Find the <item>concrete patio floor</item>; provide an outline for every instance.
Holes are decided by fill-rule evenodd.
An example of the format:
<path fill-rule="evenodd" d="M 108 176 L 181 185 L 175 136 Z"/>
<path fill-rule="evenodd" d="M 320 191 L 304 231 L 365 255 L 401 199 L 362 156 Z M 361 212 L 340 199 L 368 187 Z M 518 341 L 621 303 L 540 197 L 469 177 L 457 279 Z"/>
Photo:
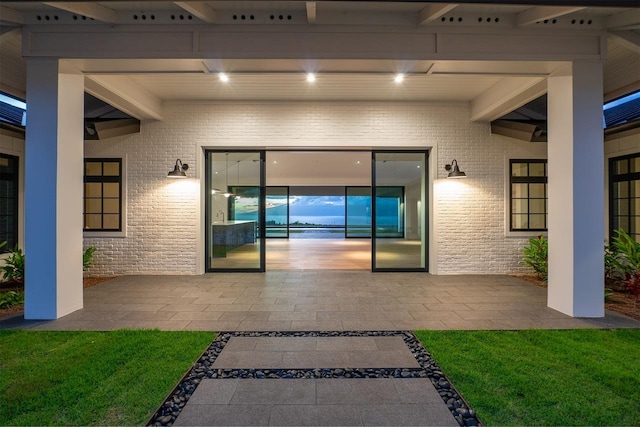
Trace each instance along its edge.
<path fill-rule="evenodd" d="M 198 276 L 122 276 L 84 290 L 84 308 L 54 321 L 26 321 L 20 316 L 0 321 L 0 329 L 12 328 L 58 330 L 109 330 L 123 328 L 157 328 L 163 330 L 261 331 L 375 330 L 450 329 L 518 329 L 535 328 L 554 329 L 577 328 L 640 328 L 640 322 L 611 312 L 601 319 L 587 319 L 573 318 L 546 307 L 546 290 L 511 276 L 486 275 L 436 276 L 423 273 L 374 273 L 363 271 L 324 271 L 276 271 L 259 274 L 217 273 Z"/>

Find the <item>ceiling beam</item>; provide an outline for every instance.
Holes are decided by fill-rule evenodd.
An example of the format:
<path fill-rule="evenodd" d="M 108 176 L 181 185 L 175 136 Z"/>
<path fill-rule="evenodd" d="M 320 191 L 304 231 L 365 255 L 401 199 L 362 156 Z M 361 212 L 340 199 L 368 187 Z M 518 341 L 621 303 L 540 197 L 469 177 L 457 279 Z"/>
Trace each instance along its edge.
<path fill-rule="evenodd" d="M 611 30 L 615 29 L 619 30 L 632 29 L 636 29 L 640 28 L 640 7 L 635 9 L 629 10 L 624 12 L 609 16 L 605 22 L 605 27 Z"/>
<path fill-rule="evenodd" d="M 140 120 L 150 119 L 153 120 L 162 120 L 162 100 L 136 84 L 128 76 L 107 76 L 85 75 L 85 91 L 95 97 L 107 103 L 125 113 Z"/>
<path fill-rule="evenodd" d="M 531 8 L 517 14 L 515 21 L 517 26 L 524 26 L 555 18 L 580 11 L 586 9 L 586 7 L 563 7 L 542 6 Z"/>
<path fill-rule="evenodd" d="M 306 2 L 306 6 L 307 22 L 310 24 L 314 24 L 316 23 L 317 15 L 317 5 L 315 1 L 308 1 Z"/>
<path fill-rule="evenodd" d="M 541 96 L 547 92 L 547 85 L 546 78 L 533 78 L 509 77 L 501 80 L 495 85 L 474 99 L 471 104 L 471 121 L 491 122 L 509 113 L 535 99 Z"/>
<path fill-rule="evenodd" d="M 0 22 L 11 24 L 25 24 L 24 19 L 22 15 L 19 11 L 2 6 L 0 6 Z"/>
<path fill-rule="evenodd" d="M 613 31 L 609 33 L 617 42 L 627 49 L 632 51 L 640 55 L 640 34 L 635 31 L 627 30 L 625 31 Z"/>
<path fill-rule="evenodd" d="M 109 23 L 116 23 L 118 19 L 115 10 L 108 8 L 97 3 L 89 2 L 44 2 L 43 4 L 75 14 L 85 16 L 89 18 L 93 18 L 94 20 Z"/>
<path fill-rule="evenodd" d="M 430 4 L 422 9 L 419 13 L 419 18 L 418 25 L 424 25 L 437 19 L 452 10 L 458 6 L 458 4 Z"/>
<path fill-rule="evenodd" d="M 218 22 L 218 19 L 216 11 L 204 2 L 196 1 L 179 1 L 173 3 L 190 13 L 194 16 L 203 21 L 209 23 L 213 24 Z"/>
<path fill-rule="evenodd" d="M 21 36 L 22 32 L 22 27 L 1 27 L 0 30 L 0 44 L 4 43 L 5 42 Z"/>

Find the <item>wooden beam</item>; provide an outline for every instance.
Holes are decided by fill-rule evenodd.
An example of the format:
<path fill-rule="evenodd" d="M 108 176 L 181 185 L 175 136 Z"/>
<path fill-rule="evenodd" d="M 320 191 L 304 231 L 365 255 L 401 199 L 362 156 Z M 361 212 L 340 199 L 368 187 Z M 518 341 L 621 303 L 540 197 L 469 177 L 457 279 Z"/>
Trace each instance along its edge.
<path fill-rule="evenodd" d="M 614 31 L 609 33 L 614 39 L 627 49 L 632 51 L 640 55 L 640 34 L 637 32 L 629 30 L 625 31 Z"/>
<path fill-rule="evenodd" d="M 192 1 L 179 1 L 173 3 L 175 4 L 188 12 L 199 19 L 205 22 L 213 24 L 218 22 L 216 11 L 204 2 Z"/>
<path fill-rule="evenodd" d="M 0 44 L 6 42 L 22 35 L 22 27 L 2 27 L 2 29 L 0 29 Z"/>
<path fill-rule="evenodd" d="M 0 22 L 8 23 L 13 24 L 25 24 L 24 19 L 22 15 L 19 11 L 2 6 L 0 6 Z"/>
<path fill-rule="evenodd" d="M 471 104 L 471 121 L 490 122 L 499 118 L 535 99 L 547 92 L 547 83 L 546 78 L 533 78 L 509 77 L 503 79 L 485 92 L 474 99 Z"/>
<path fill-rule="evenodd" d="M 115 10 L 108 8 L 97 3 L 89 2 L 44 2 L 43 4 L 75 14 L 85 16 L 89 18 L 93 18 L 94 20 L 109 23 L 116 23 L 118 19 Z"/>
<path fill-rule="evenodd" d="M 419 25 L 424 25 L 437 19 L 452 10 L 458 6 L 458 4 L 430 4 L 422 9 L 419 13 Z"/>
<path fill-rule="evenodd" d="M 617 14 L 607 17 L 605 24 L 606 28 L 611 30 L 615 29 L 617 30 L 636 29 L 640 28 L 640 8 L 636 8 Z"/>
<path fill-rule="evenodd" d="M 586 9 L 586 7 L 565 7 L 543 6 L 538 7 L 534 7 L 522 12 L 518 13 L 515 21 L 517 26 L 524 26 L 555 18 L 580 11 Z"/>
<path fill-rule="evenodd" d="M 133 117 L 142 120 L 148 119 L 157 120 L 162 120 L 162 101 L 153 94 L 139 86 L 126 76 L 85 75 L 85 91 L 88 93 Z"/>
<path fill-rule="evenodd" d="M 317 15 L 317 5 L 315 1 L 308 1 L 306 2 L 306 6 L 307 22 L 310 24 L 314 24 L 316 23 Z"/>

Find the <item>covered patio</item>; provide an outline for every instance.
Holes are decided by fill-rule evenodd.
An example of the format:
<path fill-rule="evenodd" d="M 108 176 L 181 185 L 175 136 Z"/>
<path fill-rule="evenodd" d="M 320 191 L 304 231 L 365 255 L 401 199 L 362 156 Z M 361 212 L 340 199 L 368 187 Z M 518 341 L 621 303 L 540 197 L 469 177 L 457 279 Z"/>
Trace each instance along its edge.
<path fill-rule="evenodd" d="M 0 329 L 23 328 L 46 330 L 110 330 L 124 328 L 157 328 L 163 330 L 259 331 L 351 331 L 430 329 L 434 330 L 467 329 L 511 330 L 535 328 L 546 329 L 596 328 L 640 328 L 640 322 L 608 311 L 603 318 L 589 319 L 571 317 L 547 307 L 547 293 L 545 289 L 511 276 L 501 275 L 477 275 L 437 276 L 420 273 L 391 273 L 377 274 L 365 271 L 309 270 L 303 271 L 274 271 L 261 274 L 216 273 L 199 276 L 122 276 L 86 289 L 84 293 L 84 308 L 59 319 L 50 321 L 29 321 L 20 316 L 0 321 Z"/>

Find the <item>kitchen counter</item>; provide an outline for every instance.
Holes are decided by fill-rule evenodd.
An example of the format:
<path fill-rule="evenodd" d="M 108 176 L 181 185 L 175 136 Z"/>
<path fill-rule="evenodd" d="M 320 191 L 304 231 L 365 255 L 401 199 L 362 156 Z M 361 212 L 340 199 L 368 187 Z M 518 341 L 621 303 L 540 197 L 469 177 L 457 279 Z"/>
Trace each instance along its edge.
<path fill-rule="evenodd" d="M 227 221 L 217 221 L 212 224 L 212 257 L 216 258 L 221 257 L 226 257 L 229 252 L 237 248 L 247 244 L 254 244 L 256 241 L 256 221 L 247 221 L 229 220 Z"/>

